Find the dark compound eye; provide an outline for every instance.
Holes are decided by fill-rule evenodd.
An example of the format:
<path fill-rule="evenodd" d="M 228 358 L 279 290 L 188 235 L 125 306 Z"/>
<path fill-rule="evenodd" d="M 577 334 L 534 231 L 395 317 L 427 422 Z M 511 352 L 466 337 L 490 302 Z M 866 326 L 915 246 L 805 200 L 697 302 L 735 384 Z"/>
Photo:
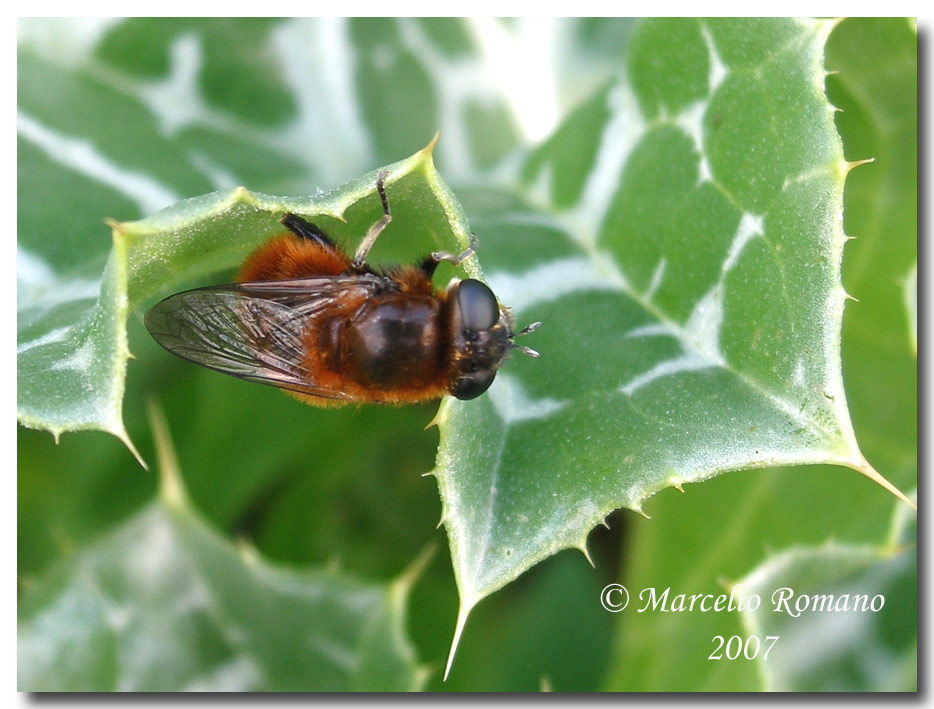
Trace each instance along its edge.
<path fill-rule="evenodd" d="M 457 292 L 457 300 L 460 311 L 463 327 L 468 330 L 477 331 L 490 329 L 498 322 L 500 314 L 496 298 L 492 291 L 482 282 L 472 279 L 466 279 L 460 282 Z M 484 390 L 490 385 L 487 381 Z"/>
<path fill-rule="evenodd" d="M 487 370 L 466 374 L 457 381 L 453 395 L 460 400 L 469 400 L 477 397 L 484 393 L 490 386 L 495 377 L 495 370 Z"/>

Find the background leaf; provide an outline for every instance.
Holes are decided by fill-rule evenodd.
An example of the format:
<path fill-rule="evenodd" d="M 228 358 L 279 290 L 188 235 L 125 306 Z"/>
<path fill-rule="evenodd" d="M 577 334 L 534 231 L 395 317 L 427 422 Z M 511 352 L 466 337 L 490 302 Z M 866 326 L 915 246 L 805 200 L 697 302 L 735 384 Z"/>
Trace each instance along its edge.
<path fill-rule="evenodd" d="M 161 477 L 160 497 L 106 536 L 58 566 L 25 598 L 19 609 L 18 684 L 21 691 L 337 691 L 412 690 L 420 688 L 427 673 L 415 665 L 414 653 L 404 631 L 405 605 L 411 585 L 424 566 L 425 554 L 405 575 L 388 584 L 367 584 L 332 570 L 300 573 L 261 562 L 254 549 L 242 545 L 239 550 L 209 527 L 190 506 L 178 469 L 178 461 L 164 416 L 153 403 L 147 409 L 155 437 Z"/>
<path fill-rule="evenodd" d="M 304 573 L 278 569 L 239 553 L 187 509 L 173 509 L 155 502 L 57 570 L 19 611 L 19 691 L 368 691 L 406 691 L 419 688 L 423 677 L 403 631 L 405 588 L 368 584 L 330 572 Z"/>
<path fill-rule="evenodd" d="M 917 602 L 910 589 L 917 589 L 916 519 L 898 508 L 891 539 L 879 547 L 860 546 L 829 543 L 817 548 L 795 548 L 775 555 L 740 581 L 740 595 L 748 599 L 756 593 L 763 601 L 755 610 L 747 609 L 742 617 L 749 634 L 759 638 L 778 637 L 767 658 L 759 653 L 760 669 L 767 691 L 869 691 L 914 690 L 917 680 Z"/>
<path fill-rule="evenodd" d="M 445 401 L 440 415 L 442 435 L 436 469 L 462 603 L 459 627 L 474 604 L 559 548 L 583 547 L 591 529 L 617 507 L 641 508 L 644 500 L 662 488 L 703 480 L 730 469 L 833 461 L 869 473 L 850 426 L 840 368 L 838 336 L 845 297 L 839 272 L 844 240 L 841 206 L 843 182 L 848 169 L 823 90 L 822 51 L 829 23 L 653 20 L 642 23 L 631 35 L 626 75 L 571 116 L 567 134 L 593 134 L 593 119 L 602 120 L 600 146 L 594 154 L 586 137 L 580 152 L 560 132 L 533 158 L 526 178 L 533 183 L 564 173 L 565 162 L 579 179 L 577 202 L 551 212 L 515 202 L 488 231 L 503 233 L 511 224 L 547 224 L 563 234 L 572 254 L 551 261 L 533 257 L 500 262 L 486 253 L 483 261 L 493 288 L 523 321 L 545 321 L 534 342 L 546 354 L 541 361 L 517 363 L 501 375 L 482 402 Z M 580 170 L 580 155 L 595 155 L 587 171 Z"/>
<path fill-rule="evenodd" d="M 19 346 L 53 332 L 60 338 L 26 349 L 53 362 L 91 331 L 61 327 L 91 321 L 110 241 L 100 221 L 105 215 L 127 223 L 187 196 L 244 185 L 263 194 L 308 194 L 344 183 L 415 152 L 441 128 L 435 159 L 481 239 L 480 260 L 503 302 L 517 306 L 523 323 L 540 316 L 547 324 L 527 342 L 547 355 L 537 362 L 514 357 L 498 378 L 500 408 L 540 411 L 583 378 L 619 373 L 611 358 L 574 359 L 559 326 L 583 327 L 581 311 L 618 319 L 619 288 L 578 295 L 561 292 L 536 312 L 534 282 L 511 280 L 553 262 L 623 264 L 580 278 L 604 283 L 622 273 L 643 293 L 653 281 L 659 253 L 633 251 L 601 227 L 643 135 L 656 139 L 642 155 L 683 156 L 665 152 L 673 112 L 644 123 L 630 120 L 696 96 L 712 66 L 644 61 L 635 74 L 622 68 L 654 42 L 701 56 L 695 37 L 737 48 L 723 54 L 724 63 L 742 68 L 758 53 L 780 51 L 798 26 L 779 23 L 703 25 L 596 20 L 138 20 L 99 22 L 23 21 L 19 33 Z M 602 611 L 598 592 L 610 580 L 639 585 L 650 567 L 666 585 L 695 580 L 699 589 L 741 576 L 764 559 L 763 549 L 822 543 L 831 535 L 848 542 L 878 544 L 886 528 L 884 495 L 867 481 L 840 470 L 798 469 L 718 477 L 681 495 L 663 490 L 646 507 L 653 521 L 617 513 L 588 539 L 596 571 L 577 553 L 546 560 L 475 609 L 448 684 L 432 675 L 430 690 L 578 690 L 627 687 L 757 689 L 760 679 L 746 667 L 705 664 L 710 637 L 724 625 L 695 615 L 658 624 Z M 437 439 L 422 430 L 434 407 L 315 412 L 273 391 L 202 372 L 164 355 L 140 326 L 141 303 L 130 316 L 126 397 L 102 387 L 93 417 L 76 408 L 47 427 L 85 425 L 132 437 L 148 460 L 152 448 L 139 394 L 157 393 L 173 426 L 192 502 L 224 535 L 249 538 L 265 557 L 302 565 L 339 561 L 349 575 L 382 582 L 397 577 L 427 543 L 441 514 L 432 484 L 418 475 L 431 468 Z M 905 489 L 916 477 L 914 432 L 900 423 L 914 417 L 914 361 L 900 358 L 892 400 L 853 392 L 886 385 L 871 348 L 895 342 L 848 335 L 854 314 L 889 283 L 869 267 L 859 289 L 848 271 L 854 250 L 876 244 L 859 262 L 892 261 L 899 323 L 905 323 L 902 284 L 914 258 L 913 171 L 884 169 L 895 181 L 885 185 L 863 176 L 885 167 L 880 146 L 915 145 L 911 110 L 873 108 L 854 152 L 843 121 L 867 112 L 849 107 L 836 117 L 848 160 L 877 157 L 847 180 L 869 179 L 858 205 L 869 205 L 885 194 L 874 224 L 897 224 L 898 247 L 871 239 L 847 210 L 845 232 L 860 237 L 846 246 L 843 283 L 861 302 L 848 305 L 844 322 L 844 378 L 858 440 L 872 463 Z M 24 597 L 41 591 L 56 560 L 80 551 L 150 504 L 156 487 L 113 438 L 92 433 L 64 437 L 56 448 L 39 432 L 19 429 L 19 570 Z M 914 30 L 902 21 L 847 21 L 833 29 L 827 51 L 831 100 L 841 80 L 858 100 L 914 101 Z M 663 227 L 658 243 L 670 256 L 655 295 L 683 323 L 731 241 L 723 236 L 719 259 L 678 262 L 678 228 L 710 229 L 728 221 L 729 205 L 695 226 L 690 219 L 705 213 L 707 194 L 688 189 L 684 212 Z M 408 627 L 422 659 L 442 664 L 458 605 L 451 570 L 441 554 L 413 590 Z M 423 251 L 428 234 L 399 232 L 378 258 L 407 260 Z M 261 234 L 250 232 L 228 253 L 199 262 L 200 272 L 228 267 Z M 722 179 L 751 202 L 776 182 L 772 172 L 752 187 L 731 173 Z M 810 158 L 810 144 L 786 146 L 777 156 L 780 169 Z M 730 152 L 727 139 L 710 147 L 724 164 L 754 165 L 750 154 Z M 686 184 L 677 169 L 651 183 L 656 167 L 646 158 L 638 175 L 653 185 Z M 761 154 L 777 158 L 762 133 L 734 134 L 732 145 L 749 139 Z M 732 86 L 734 105 L 755 107 L 755 85 Z M 833 66 L 837 36 L 843 49 L 882 46 Z M 775 115 L 797 116 L 796 95 L 778 94 Z M 51 325 L 24 316 L 31 301 Z M 595 316 L 591 335 L 605 340 L 614 320 L 602 332 Z M 633 227 L 653 228 L 648 208 Z M 894 324 L 888 305 L 872 316 Z M 641 194 L 637 178 L 619 196 Z M 361 204 L 360 226 L 376 202 Z M 226 272 L 191 283 L 228 280 Z M 894 329 L 907 353 L 907 330 Z M 558 376 L 548 371 L 563 361 L 570 364 Z M 707 132 L 724 126 L 713 114 Z M 356 221 L 343 234 L 358 237 Z M 647 206 L 658 195 L 646 186 Z M 117 349 L 94 356 L 120 358 Z"/>
<path fill-rule="evenodd" d="M 876 161 L 848 174 L 845 196 L 845 232 L 859 236 L 845 246 L 844 284 L 860 301 L 847 306 L 843 330 L 844 381 L 857 435 L 868 458 L 903 489 L 910 489 L 917 477 L 916 369 L 911 360 L 903 321 L 898 315 L 896 289 L 909 253 L 916 252 L 915 189 L 903 151 L 915 152 L 916 113 L 909 108 L 916 95 L 916 35 L 903 20 L 846 20 L 836 27 L 828 40 L 826 64 L 837 73 L 828 76 L 828 96 L 841 110 L 835 115 L 849 161 L 874 157 Z M 652 521 L 632 523 L 624 560 L 629 588 L 668 587 L 693 592 L 722 592 L 724 581 L 739 579 L 769 557 L 769 551 L 804 545 L 819 547 L 829 539 L 851 544 L 881 546 L 888 536 L 890 514 L 869 482 L 832 469 L 774 469 L 765 474 L 728 475 L 687 490 L 686 496 L 668 490 L 653 499 Z M 608 689 L 652 691 L 661 689 L 752 690 L 763 687 L 761 676 L 745 662 L 708 662 L 712 636 L 744 633 L 738 618 L 703 614 L 665 615 L 620 613 L 617 626 L 617 651 L 607 685 Z M 878 90 L 876 71 L 886 76 L 891 91 Z M 853 265 L 866 264 L 858 280 Z M 910 583 L 898 592 L 914 596 Z M 890 689 L 911 688 L 909 680 Z M 662 670 L 679 666 L 677 676 Z M 890 232 L 889 223 L 901 227 Z"/>

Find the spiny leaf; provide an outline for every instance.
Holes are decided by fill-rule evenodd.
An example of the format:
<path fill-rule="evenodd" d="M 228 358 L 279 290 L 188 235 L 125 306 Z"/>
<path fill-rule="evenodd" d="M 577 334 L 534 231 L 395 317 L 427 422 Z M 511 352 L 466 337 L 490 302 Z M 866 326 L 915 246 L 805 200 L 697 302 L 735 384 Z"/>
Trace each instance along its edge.
<path fill-rule="evenodd" d="M 68 561 L 23 596 L 19 612 L 18 686 L 21 691 L 415 691 L 425 680 L 426 672 L 418 667 L 404 631 L 404 609 L 411 577 L 383 586 L 324 571 L 297 571 L 271 566 L 246 547 L 239 550 L 215 533 L 186 503 L 164 421 L 157 414 L 152 417 L 160 452 L 162 497 Z"/>
<path fill-rule="evenodd" d="M 602 120 L 601 142 L 586 173 L 580 172 L 580 157 L 561 132 L 529 160 L 532 205 L 517 198 L 485 221 L 481 232 L 518 233 L 527 244 L 532 231 L 545 225 L 570 253 L 559 258 L 540 258 L 531 253 L 507 263 L 482 254 L 492 288 L 524 321 L 544 321 L 534 338 L 541 360 L 510 365 L 480 402 L 445 401 L 440 415 L 442 436 L 436 469 L 462 603 L 454 645 L 472 606 L 535 563 L 566 547 L 583 548 L 589 531 L 617 507 L 641 510 L 644 500 L 662 488 L 700 481 L 730 469 L 829 462 L 853 467 L 898 494 L 862 457 L 851 427 L 840 368 L 840 328 L 846 296 L 839 277 L 843 250 L 842 189 L 848 170 L 823 87 L 822 51 L 831 22 L 646 21 L 633 33 L 625 77 L 571 116 L 570 121 Z M 553 191 L 570 163 L 581 184 L 578 201 L 568 206 Z"/>
<path fill-rule="evenodd" d="M 917 236 L 912 216 L 917 192 L 912 171 L 915 164 L 916 114 L 914 110 L 916 35 L 905 19 L 851 19 L 836 25 L 826 46 L 827 90 L 832 103 L 840 108 L 834 117 L 850 161 L 873 157 L 875 161 L 848 174 L 845 193 L 846 233 L 858 236 L 846 244 L 843 279 L 848 291 L 860 299 L 847 305 L 843 329 L 843 361 L 847 398 L 857 436 L 866 457 L 900 484 L 912 488 L 917 475 L 916 366 L 907 347 L 905 320 L 893 314 L 901 312 L 900 282 L 916 253 Z M 722 476 L 702 486 L 688 486 L 684 495 L 667 490 L 651 501 L 652 521 L 634 519 L 627 527 L 622 562 L 628 588 L 671 587 L 673 592 L 723 594 L 726 582 L 745 577 L 750 569 L 767 563 L 776 549 L 823 548 L 829 539 L 876 550 L 884 547 L 892 513 L 875 488 L 831 466 L 771 470 L 768 475 L 748 473 Z M 615 616 L 616 648 L 603 689 L 610 691 L 758 691 L 764 688 L 762 675 L 750 671 L 750 662 L 708 661 L 714 635 L 748 635 L 736 614 L 624 613 Z M 908 602 L 917 594 L 911 577 L 903 577 L 894 595 Z M 852 649 L 866 666 L 872 664 L 877 642 Z M 814 637 L 815 646 L 826 645 L 823 637 Z"/>
<path fill-rule="evenodd" d="M 818 548 L 793 548 L 770 557 L 736 584 L 736 595 L 744 599 L 743 621 L 747 632 L 763 641 L 769 635 L 777 638 L 767 657 L 762 652 L 755 656 L 766 691 L 915 691 L 917 687 L 917 598 L 907 596 L 903 590 L 917 587 L 917 518 L 898 507 L 892 539 L 880 546 L 828 543 Z M 748 600 L 755 596 L 762 602 L 752 607 Z"/>
<path fill-rule="evenodd" d="M 480 256 L 503 303 L 516 306 L 521 321 L 545 320 L 532 345 L 544 352 L 541 361 L 510 361 L 486 401 L 444 404 L 438 469 L 447 525 L 465 608 L 564 545 L 582 548 L 592 522 L 619 504 L 637 508 L 652 491 L 735 467 L 829 460 L 871 471 L 855 446 L 841 389 L 837 341 L 843 298 L 838 271 L 842 241 L 839 192 L 847 166 L 829 127 L 820 60 L 824 25 L 789 21 L 670 21 L 645 22 L 633 37 L 627 79 L 609 82 L 524 163 L 522 188 L 511 176 L 491 189 L 459 190 L 481 242 Z M 338 101 L 287 101 L 267 109 L 223 96 L 226 73 L 215 62 L 229 52 L 239 64 L 264 43 L 199 40 L 203 25 L 165 26 L 132 20 L 115 31 L 135 49 L 127 71 L 157 83 L 107 85 L 108 72 L 69 72 L 22 55 L 20 155 L 54 162 L 53 179 L 34 179 L 29 193 L 67 201 L 74 220 L 151 212 L 181 195 L 205 193 L 219 175 L 304 174 L 310 163 L 317 177 L 349 163 L 362 171 L 400 155 L 403 133 L 386 126 L 384 105 L 363 97 L 365 117 Z M 20 210 L 20 272 L 58 307 L 39 300 L 38 319 L 20 318 L 21 363 L 22 421 L 56 431 L 90 427 L 122 432 L 123 315 L 155 292 L 233 264 L 272 229 L 282 201 L 246 192 L 227 193 L 181 207 L 184 224 L 122 224 L 105 276 L 131 299 L 96 300 L 109 242 L 63 241 L 83 258 L 62 258 L 60 241 L 29 239 L 62 225 L 62 214 L 43 208 Z M 415 21 L 394 22 L 388 31 L 366 20 L 352 22 L 351 40 L 364 59 L 350 64 L 359 90 L 381 75 L 413 104 L 426 102 L 446 133 L 450 171 L 477 184 L 490 182 L 472 168 L 508 154 L 518 141 L 507 120 L 509 98 L 483 91 L 482 114 L 496 126 L 496 146 L 489 145 L 490 130 L 459 127 L 471 94 L 457 91 L 453 109 L 441 87 L 470 50 L 469 38 L 435 55 L 413 40 L 424 28 Z M 334 60 L 306 35 L 322 36 L 334 28 L 290 22 L 275 32 L 278 62 L 263 58 L 263 84 L 270 96 L 285 95 L 297 68 Z M 384 253 L 408 258 L 467 232 L 462 213 L 430 213 L 438 198 L 406 206 L 416 190 L 393 202 L 398 225 L 420 225 L 402 250 L 388 245 Z M 56 411 L 41 411 L 43 375 L 87 343 L 111 373 L 64 383 L 63 393 L 75 396 Z M 370 175 L 362 179 L 363 203 L 330 226 L 348 239 L 359 236 L 378 211 Z M 150 98 L 168 96 L 190 59 L 207 61 L 200 82 L 187 83 L 182 117 Z M 121 248 L 129 270 L 139 267 L 140 278 L 114 275 L 114 256 Z M 252 126 L 229 120 L 217 131 L 214 112 L 227 108 Z M 102 307 L 110 336 L 75 325 L 95 321 Z M 75 144 L 49 141 L 59 135 L 88 136 Z M 317 198 L 304 203 L 311 213 L 327 212 Z M 89 163 L 75 159 L 89 145 L 97 149 Z M 304 72 L 322 90 L 326 73 Z M 284 56 L 304 60 L 281 69 Z M 216 206 L 221 216 L 198 222 Z M 437 73 L 412 71 L 419 63 Z"/>
<path fill-rule="evenodd" d="M 235 265 L 254 247 L 282 228 L 277 218 L 289 211 L 312 217 L 336 239 L 348 241 L 359 237 L 379 212 L 375 171 L 330 192 L 303 199 L 271 197 L 240 188 L 185 200 L 142 221 L 130 222 L 107 221 L 113 230 L 114 244 L 97 291 L 93 276 L 65 283 L 51 275 L 40 284 L 40 275 L 23 274 L 30 287 L 19 299 L 18 400 L 21 423 L 50 430 L 57 435 L 63 431 L 97 429 L 112 432 L 131 446 L 122 423 L 122 401 L 127 360 L 126 319 L 130 311 L 168 288 Z M 426 250 L 448 248 L 453 240 L 465 245 L 470 239 L 463 214 L 431 163 L 432 144 L 409 159 L 384 167 L 398 221 L 408 222 L 411 243 L 418 237 L 420 256 Z M 382 238 L 374 252 L 375 259 L 406 250 L 399 246 L 405 241 Z M 32 268 L 30 257 L 21 253 L 20 270 Z M 417 214 L 421 231 L 412 228 L 411 214 Z"/>

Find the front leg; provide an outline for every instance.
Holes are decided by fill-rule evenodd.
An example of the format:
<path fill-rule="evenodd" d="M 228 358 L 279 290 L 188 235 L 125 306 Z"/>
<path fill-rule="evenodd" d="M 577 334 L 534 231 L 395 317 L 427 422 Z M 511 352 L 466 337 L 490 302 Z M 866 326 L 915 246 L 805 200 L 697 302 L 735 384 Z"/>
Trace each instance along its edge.
<path fill-rule="evenodd" d="M 447 252 L 433 252 L 423 260 L 419 266 L 424 273 L 430 278 L 433 276 L 436 269 L 439 264 L 444 261 L 451 263 L 456 266 L 462 263 L 474 253 L 478 247 L 478 239 L 475 233 L 471 233 L 471 244 L 465 251 L 458 255 Z"/>
<path fill-rule="evenodd" d="M 356 251 L 353 262 L 354 269 L 363 269 L 366 257 L 379 235 L 392 220 L 387 196 L 384 187 L 384 181 L 387 176 L 387 172 L 379 171 L 377 178 L 376 186 L 383 208 L 383 217 L 370 227 L 365 237 Z"/>

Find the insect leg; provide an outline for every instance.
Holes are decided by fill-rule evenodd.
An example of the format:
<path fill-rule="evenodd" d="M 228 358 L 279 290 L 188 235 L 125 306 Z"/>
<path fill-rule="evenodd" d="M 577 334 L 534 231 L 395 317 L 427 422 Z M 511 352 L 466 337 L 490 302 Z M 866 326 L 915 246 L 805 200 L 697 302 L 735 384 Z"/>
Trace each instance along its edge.
<path fill-rule="evenodd" d="M 292 213 L 288 213 L 279 221 L 290 231 L 298 237 L 327 246 L 334 247 L 334 242 L 318 227 L 314 224 Z"/>
<path fill-rule="evenodd" d="M 436 262 L 447 261 L 455 265 L 459 265 L 473 254 L 478 247 L 478 239 L 475 233 L 471 233 L 471 243 L 467 249 L 460 254 L 456 255 L 446 252 L 432 252 L 430 258 Z"/>
<path fill-rule="evenodd" d="M 366 257 L 379 235 L 392 220 L 387 196 L 384 187 L 384 183 L 387 173 L 381 170 L 377 177 L 376 187 L 382 203 L 383 209 L 383 216 L 375 223 L 370 228 L 357 250 L 354 257 L 353 264 L 354 268 L 360 268 L 364 265 Z"/>
<path fill-rule="evenodd" d="M 475 233 L 471 233 L 471 243 L 469 247 L 460 254 L 456 255 L 448 252 L 433 252 L 421 263 L 420 267 L 429 277 L 433 275 L 437 267 L 442 261 L 446 261 L 455 265 L 459 265 L 473 254 L 478 247 L 478 239 Z"/>

